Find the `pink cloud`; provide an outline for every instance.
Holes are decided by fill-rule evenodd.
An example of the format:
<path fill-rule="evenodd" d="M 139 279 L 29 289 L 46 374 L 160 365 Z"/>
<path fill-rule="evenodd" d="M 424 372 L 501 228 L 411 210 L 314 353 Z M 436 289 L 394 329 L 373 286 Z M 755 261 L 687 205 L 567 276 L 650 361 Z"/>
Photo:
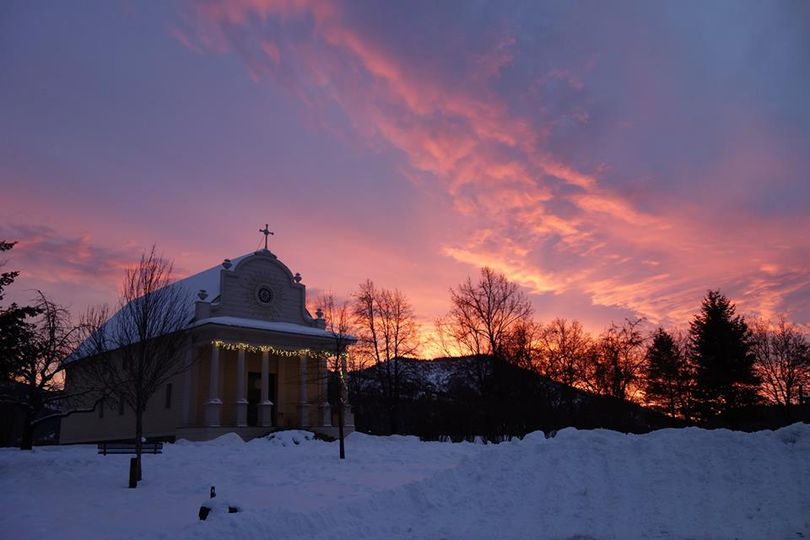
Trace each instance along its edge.
<path fill-rule="evenodd" d="M 64 235 L 47 226 L 1 225 L 0 238 L 17 242 L 14 248 L 5 254 L 6 268 L 20 272 L 20 276 L 8 290 L 8 300 L 24 304 L 30 301 L 35 289 L 42 290 L 57 302 L 71 307 L 75 318 L 89 305 L 113 302 L 126 269 L 136 264 L 140 253 L 121 248 L 110 248 L 96 243 L 92 237 L 86 234 L 77 236 Z"/>

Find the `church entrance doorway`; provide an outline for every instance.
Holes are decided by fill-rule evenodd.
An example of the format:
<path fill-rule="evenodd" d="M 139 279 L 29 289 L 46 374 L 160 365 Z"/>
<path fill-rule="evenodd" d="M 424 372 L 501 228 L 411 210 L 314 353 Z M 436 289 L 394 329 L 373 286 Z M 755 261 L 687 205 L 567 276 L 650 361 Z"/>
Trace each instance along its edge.
<path fill-rule="evenodd" d="M 254 427 L 259 425 L 259 405 L 261 401 L 261 372 L 248 372 L 248 385 L 247 398 L 248 402 L 247 415 L 247 424 Z M 268 398 L 271 402 L 276 403 L 276 381 L 275 374 L 268 374 Z M 273 425 L 276 425 L 276 407 L 274 406 L 272 410 L 272 419 Z"/>

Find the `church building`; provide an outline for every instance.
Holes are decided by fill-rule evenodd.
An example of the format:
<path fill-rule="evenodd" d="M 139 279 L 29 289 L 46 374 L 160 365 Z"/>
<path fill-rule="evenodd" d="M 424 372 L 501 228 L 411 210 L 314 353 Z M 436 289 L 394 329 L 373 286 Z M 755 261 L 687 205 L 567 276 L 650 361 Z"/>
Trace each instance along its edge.
<path fill-rule="evenodd" d="M 175 282 L 171 287 L 182 287 L 189 297 L 189 322 L 186 327 L 188 348 L 184 353 L 190 368 L 178 374 L 150 399 L 144 414 L 144 435 L 149 438 L 207 440 L 233 431 L 246 440 L 280 429 L 300 428 L 335 436 L 337 421 L 327 397 L 328 359 L 335 348 L 335 335 L 328 331 L 320 309 L 312 316 L 306 308 L 306 290 L 300 274 L 294 274 L 267 247 L 266 235 L 271 234 L 265 226 L 265 248 L 234 259 L 226 259 L 217 266 Z M 133 411 L 120 404 L 103 404 L 92 412 L 69 415 L 62 420 L 60 443 L 74 443 L 133 439 L 135 419 Z M 80 370 L 83 362 L 79 359 L 66 366 L 66 391 L 70 391 L 73 370 Z M 353 423 L 351 412 L 347 409 L 344 422 L 349 432 Z M 346 335 L 346 341 L 351 344 L 356 340 Z"/>

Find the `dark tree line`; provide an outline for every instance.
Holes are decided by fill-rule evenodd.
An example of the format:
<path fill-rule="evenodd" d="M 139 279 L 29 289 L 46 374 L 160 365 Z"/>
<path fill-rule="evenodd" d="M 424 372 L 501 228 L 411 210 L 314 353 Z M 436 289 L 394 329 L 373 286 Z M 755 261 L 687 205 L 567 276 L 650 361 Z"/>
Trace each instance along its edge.
<path fill-rule="evenodd" d="M 810 380 L 810 348 L 806 337 L 782 318 L 776 323 L 756 319 L 751 325 L 737 313 L 734 304 L 718 291 L 709 291 L 703 301 L 699 312 L 691 322 L 688 335 L 678 338 L 660 328 L 655 332 L 647 353 L 647 379 L 645 391 L 646 401 L 673 416 L 716 424 L 734 425 L 736 418 L 744 417 L 745 411 L 762 404 L 781 406 L 790 421 L 792 407 L 799 405 L 802 392 Z"/>
<path fill-rule="evenodd" d="M 574 406 L 583 391 L 621 401 L 628 401 L 649 407 L 681 422 L 735 426 L 734 418 L 760 404 L 778 404 L 787 409 L 798 404 L 802 391 L 810 382 L 810 358 L 807 337 L 788 323 L 750 322 L 736 313 L 736 306 L 719 291 L 708 291 L 685 334 L 660 328 L 648 333 L 643 330 L 643 319 L 628 319 L 595 336 L 587 333 L 579 322 L 557 318 L 544 325 L 533 320 L 531 304 L 520 287 L 492 269 L 483 268 L 477 281 L 470 279 L 450 290 L 451 310 L 437 322 L 437 334 L 447 355 L 469 357 L 466 367 L 468 384 L 474 391 L 463 398 L 481 411 L 483 428 L 495 434 L 517 428 L 510 415 L 525 415 L 516 399 L 539 399 L 536 381 L 533 388 L 523 388 L 529 379 L 515 375 L 513 368 L 527 369 L 561 385 L 558 405 L 568 409 L 566 417 L 574 418 Z M 414 367 L 395 354 L 380 354 L 379 315 L 371 300 L 377 289 L 368 281 L 357 295 L 358 332 L 364 345 L 355 352 L 355 369 L 370 365 L 362 360 L 369 357 L 381 383 L 376 387 L 391 418 L 391 432 L 397 432 L 401 388 L 407 384 L 407 372 Z"/>

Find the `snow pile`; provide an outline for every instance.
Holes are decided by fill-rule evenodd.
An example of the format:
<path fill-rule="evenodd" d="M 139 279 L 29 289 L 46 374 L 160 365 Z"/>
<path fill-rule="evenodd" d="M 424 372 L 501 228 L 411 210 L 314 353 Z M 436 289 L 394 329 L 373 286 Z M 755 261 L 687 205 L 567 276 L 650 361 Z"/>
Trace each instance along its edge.
<path fill-rule="evenodd" d="M 201 442 L 201 444 L 208 446 L 212 445 L 215 446 L 226 446 L 238 445 L 244 443 L 244 441 L 238 434 L 234 433 L 226 433 L 210 441 Z"/>
<path fill-rule="evenodd" d="M 566 428 L 549 440 L 539 433 L 498 445 L 422 442 L 412 437 L 375 437 L 354 433 L 346 441 L 348 460 L 337 460 L 337 444 L 314 440 L 308 432 L 292 431 L 245 443 L 228 436 L 206 443 L 166 444 L 164 456 L 144 456 L 144 480 L 137 490 L 126 489 L 128 456 L 96 456 L 94 446 L 42 448 L 29 453 L 4 448 L 0 453 L 0 529 L 7 538 L 306 538 L 741 538 L 810 538 L 810 425 L 797 424 L 775 432 L 744 433 L 695 429 L 665 430 L 638 436 L 601 430 L 581 431 Z M 240 513 L 212 515 L 205 523 L 197 519 L 198 505 L 214 484 L 219 498 L 238 501 Z"/>

